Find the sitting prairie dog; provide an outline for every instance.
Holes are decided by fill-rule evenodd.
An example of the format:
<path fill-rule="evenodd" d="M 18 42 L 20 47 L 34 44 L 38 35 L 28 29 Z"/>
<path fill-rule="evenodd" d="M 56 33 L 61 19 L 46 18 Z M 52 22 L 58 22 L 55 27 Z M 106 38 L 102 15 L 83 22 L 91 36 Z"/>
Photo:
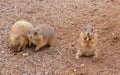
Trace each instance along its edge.
<path fill-rule="evenodd" d="M 97 57 L 98 55 L 97 46 L 96 48 L 97 38 L 97 34 L 96 30 L 92 27 L 94 26 L 88 25 L 82 28 L 82 32 L 80 34 L 80 38 L 78 42 L 78 47 L 77 52 L 75 58 L 78 59 L 79 59 L 80 56 L 92 56 Z"/>
<path fill-rule="evenodd" d="M 30 22 L 22 21 L 18 21 L 15 23 L 14 24 L 11 28 L 10 33 L 10 47 L 13 51 L 17 52 L 22 50 L 26 48 L 27 45 L 29 45 L 30 47 L 31 43 L 32 42 L 30 42 L 28 37 L 27 34 L 30 29 L 33 28 L 32 24 L 28 23 Z"/>
<path fill-rule="evenodd" d="M 28 35 L 31 42 L 35 45 L 36 45 L 35 51 L 39 50 L 40 48 L 46 45 L 50 45 L 52 49 L 54 46 L 54 41 L 53 43 L 54 37 L 54 29 L 51 27 L 45 24 L 42 24 L 36 27 L 31 29 Z"/>

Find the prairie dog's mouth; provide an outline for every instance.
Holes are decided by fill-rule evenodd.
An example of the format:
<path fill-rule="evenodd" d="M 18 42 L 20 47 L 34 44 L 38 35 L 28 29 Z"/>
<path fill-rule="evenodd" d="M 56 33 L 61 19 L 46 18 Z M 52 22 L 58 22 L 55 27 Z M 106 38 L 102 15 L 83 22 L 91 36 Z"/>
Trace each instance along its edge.
<path fill-rule="evenodd" d="M 83 39 L 88 42 L 92 39 L 90 38 L 92 37 L 88 36 Z"/>
<path fill-rule="evenodd" d="M 89 41 L 91 40 L 91 34 L 88 32 L 84 40 Z"/>
<path fill-rule="evenodd" d="M 92 40 L 88 37 L 84 37 L 86 38 L 84 40 L 88 42 L 88 41 Z"/>
<path fill-rule="evenodd" d="M 89 41 L 90 40 L 88 36 L 86 40 L 87 41 Z"/>

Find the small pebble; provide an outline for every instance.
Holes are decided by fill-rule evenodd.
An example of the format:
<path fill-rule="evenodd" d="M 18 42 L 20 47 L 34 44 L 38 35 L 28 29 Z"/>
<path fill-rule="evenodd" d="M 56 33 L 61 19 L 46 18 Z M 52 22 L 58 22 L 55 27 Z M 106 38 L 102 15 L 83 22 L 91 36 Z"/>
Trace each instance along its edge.
<path fill-rule="evenodd" d="M 112 33 L 112 37 L 113 36 L 116 34 Z"/>
<path fill-rule="evenodd" d="M 26 57 L 30 54 L 26 53 L 23 53 L 22 56 L 24 57 Z"/>
<path fill-rule="evenodd" d="M 45 75 L 48 75 L 49 72 L 45 72 Z"/>
<path fill-rule="evenodd" d="M 4 52 L 5 51 L 1 51 L 2 55 Z"/>
<path fill-rule="evenodd" d="M 81 64 L 81 67 L 84 67 L 85 65 L 86 64 Z"/>
<path fill-rule="evenodd" d="M 71 34 L 74 35 L 76 33 L 74 32 Z"/>
<path fill-rule="evenodd" d="M 75 69 L 72 71 L 76 72 L 78 70 Z"/>
<path fill-rule="evenodd" d="M 71 46 L 74 46 L 74 43 L 71 43 Z"/>

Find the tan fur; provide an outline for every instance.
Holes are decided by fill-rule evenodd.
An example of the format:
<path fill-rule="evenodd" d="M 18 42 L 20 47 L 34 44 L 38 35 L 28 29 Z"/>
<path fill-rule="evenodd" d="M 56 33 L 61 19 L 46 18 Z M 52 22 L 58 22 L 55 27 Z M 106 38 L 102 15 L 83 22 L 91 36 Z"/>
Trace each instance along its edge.
<path fill-rule="evenodd" d="M 27 35 L 28 31 L 32 28 L 34 27 L 28 22 L 24 21 L 18 21 L 15 23 L 14 24 L 11 28 L 10 35 L 10 45 L 11 49 L 15 51 L 19 51 L 25 49 L 28 44 L 31 45 L 31 43 L 28 38 Z"/>
<path fill-rule="evenodd" d="M 35 51 L 39 50 L 40 48 L 48 44 L 49 45 L 50 45 L 52 49 L 54 46 L 54 41 L 53 43 L 54 37 L 54 29 L 51 27 L 47 25 L 43 24 L 40 25 L 36 27 L 31 29 L 28 36 L 29 36 L 29 40 L 30 39 L 32 43 L 36 45 Z"/>
<path fill-rule="evenodd" d="M 75 58 L 78 59 L 79 59 L 80 56 L 92 56 L 97 57 L 98 55 L 98 51 L 96 46 L 97 40 L 97 33 L 95 29 L 94 30 L 93 26 L 87 25 L 89 26 L 84 26 L 86 27 L 82 28 L 82 32 L 80 33 L 81 37 L 80 35 L 80 40 L 78 42 L 78 47 Z"/>

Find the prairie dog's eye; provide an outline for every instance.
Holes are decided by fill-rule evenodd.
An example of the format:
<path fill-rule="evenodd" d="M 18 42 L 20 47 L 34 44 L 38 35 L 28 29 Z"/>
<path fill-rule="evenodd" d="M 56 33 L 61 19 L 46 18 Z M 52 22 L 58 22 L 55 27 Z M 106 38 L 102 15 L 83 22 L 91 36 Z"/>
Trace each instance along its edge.
<path fill-rule="evenodd" d="M 93 28 L 90 30 L 93 31 Z"/>
<path fill-rule="evenodd" d="M 19 40 L 18 36 L 17 38 L 16 36 L 16 40 Z"/>
<path fill-rule="evenodd" d="M 88 38 L 86 37 L 83 39 L 86 40 Z"/>
<path fill-rule="evenodd" d="M 35 32 L 34 35 L 37 35 L 37 32 Z"/>

